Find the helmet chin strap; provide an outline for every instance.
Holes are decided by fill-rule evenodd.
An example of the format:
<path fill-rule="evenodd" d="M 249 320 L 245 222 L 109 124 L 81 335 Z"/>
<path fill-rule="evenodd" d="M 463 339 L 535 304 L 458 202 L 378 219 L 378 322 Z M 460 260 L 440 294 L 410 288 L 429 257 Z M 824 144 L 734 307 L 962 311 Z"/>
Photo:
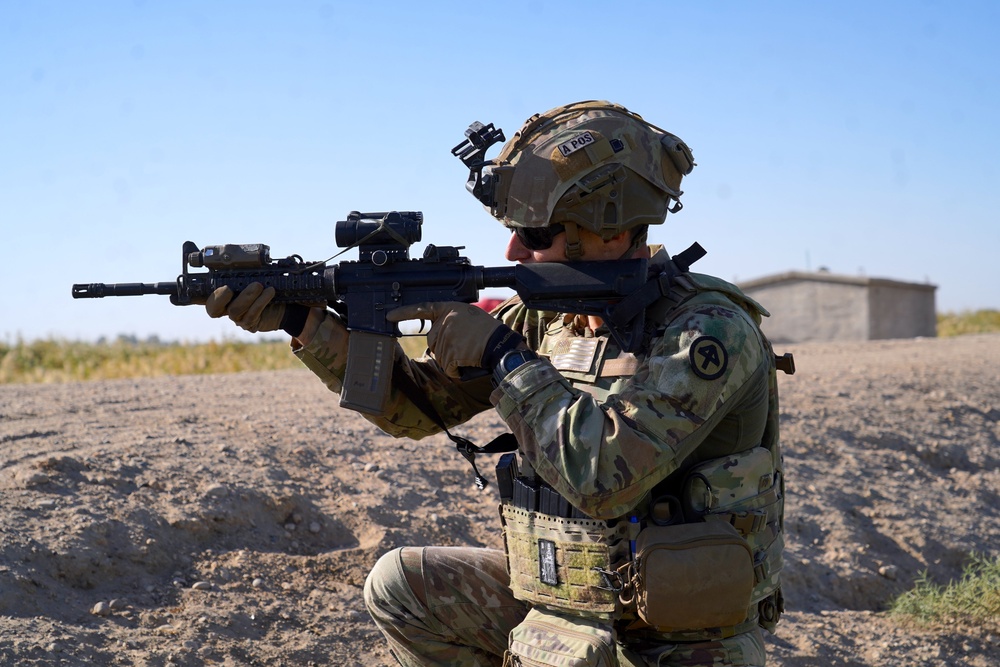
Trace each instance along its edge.
<path fill-rule="evenodd" d="M 580 240 L 579 229 L 578 224 L 571 222 L 564 222 L 564 232 L 566 236 L 566 243 L 564 252 L 567 259 L 571 261 L 578 260 L 583 257 L 582 244 Z"/>
<path fill-rule="evenodd" d="M 648 226 L 645 231 L 636 234 L 629 248 L 621 259 L 630 259 L 641 249 L 647 247 L 648 241 Z"/>

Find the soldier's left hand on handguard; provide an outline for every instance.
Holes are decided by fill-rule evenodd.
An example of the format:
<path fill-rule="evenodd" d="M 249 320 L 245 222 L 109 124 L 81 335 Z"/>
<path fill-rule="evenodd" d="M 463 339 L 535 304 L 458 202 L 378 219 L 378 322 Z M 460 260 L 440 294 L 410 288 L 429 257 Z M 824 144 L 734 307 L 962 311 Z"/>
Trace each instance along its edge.
<path fill-rule="evenodd" d="M 231 320 L 243 329 L 252 332 L 274 331 L 280 329 L 286 309 L 285 304 L 277 304 L 271 303 L 276 291 L 273 287 L 264 288 L 261 283 L 253 282 L 233 299 L 233 291 L 228 287 L 220 287 L 209 296 L 206 303 L 206 310 L 209 317 L 217 318 L 228 315 Z"/>

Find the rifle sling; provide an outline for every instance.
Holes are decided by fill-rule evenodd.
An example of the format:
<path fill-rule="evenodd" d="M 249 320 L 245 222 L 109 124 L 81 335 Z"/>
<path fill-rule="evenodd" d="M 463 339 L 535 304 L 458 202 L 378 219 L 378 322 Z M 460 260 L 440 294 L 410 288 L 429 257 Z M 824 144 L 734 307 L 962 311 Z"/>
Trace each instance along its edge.
<path fill-rule="evenodd" d="M 515 436 L 511 433 L 505 433 L 495 438 L 484 447 L 480 447 L 468 440 L 449 431 L 440 415 L 426 395 L 416 384 L 403 366 L 403 357 L 397 357 L 393 366 L 392 383 L 420 410 L 438 426 L 455 444 L 457 449 L 469 462 L 474 470 L 476 485 L 482 491 L 487 485 L 487 480 L 479 471 L 475 461 L 476 454 L 489 454 L 516 451 L 518 446 Z"/>

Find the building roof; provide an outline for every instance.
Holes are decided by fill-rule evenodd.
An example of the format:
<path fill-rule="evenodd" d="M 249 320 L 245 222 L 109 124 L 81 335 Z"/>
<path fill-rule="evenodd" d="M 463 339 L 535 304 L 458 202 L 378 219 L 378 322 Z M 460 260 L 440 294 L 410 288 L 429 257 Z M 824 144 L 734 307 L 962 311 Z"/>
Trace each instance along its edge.
<path fill-rule="evenodd" d="M 801 281 L 846 284 L 873 287 L 892 287 L 933 291 L 937 289 L 936 285 L 928 283 L 915 283 L 883 278 L 840 275 L 821 270 L 814 272 L 791 271 L 739 282 L 739 287 L 744 290 L 778 285 L 784 283 L 803 282 Z"/>

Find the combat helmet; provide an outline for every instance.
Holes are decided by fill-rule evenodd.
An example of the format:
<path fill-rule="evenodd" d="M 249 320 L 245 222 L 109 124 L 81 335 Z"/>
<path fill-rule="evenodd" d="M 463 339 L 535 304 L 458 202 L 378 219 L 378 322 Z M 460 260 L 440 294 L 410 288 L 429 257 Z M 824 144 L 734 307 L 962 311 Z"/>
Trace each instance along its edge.
<path fill-rule="evenodd" d="M 467 187 L 495 218 L 511 229 L 545 227 L 557 221 L 567 230 L 567 258 L 579 258 L 578 227 L 591 231 L 606 240 L 635 227 L 662 223 L 667 214 L 680 211 L 681 181 L 695 166 L 690 148 L 676 136 L 653 125 L 622 106 L 605 101 L 585 101 L 563 106 L 530 117 L 493 160 L 483 158 L 490 145 L 504 139 L 502 131 L 475 122 L 466 133 L 467 141 L 452 150 L 471 168 Z"/>

